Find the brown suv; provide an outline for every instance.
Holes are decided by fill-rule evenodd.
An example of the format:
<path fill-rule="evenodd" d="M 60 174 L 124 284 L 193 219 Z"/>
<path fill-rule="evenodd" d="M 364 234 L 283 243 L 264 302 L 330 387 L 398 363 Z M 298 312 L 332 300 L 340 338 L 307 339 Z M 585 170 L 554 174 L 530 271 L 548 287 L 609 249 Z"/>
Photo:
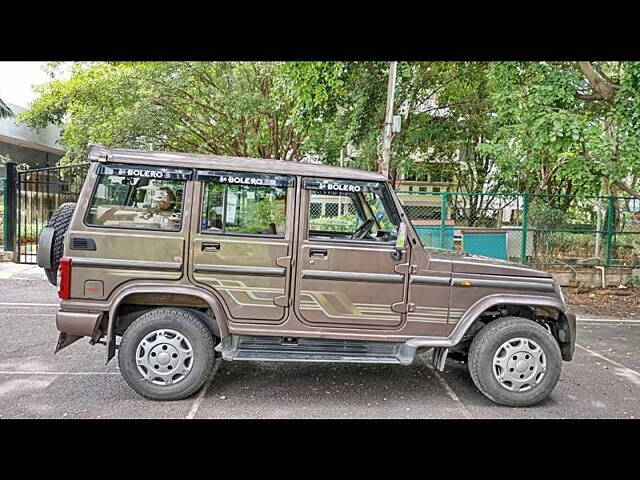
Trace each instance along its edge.
<path fill-rule="evenodd" d="M 165 400 L 188 397 L 202 387 L 218 354 L 225 360 L 345 362 L 411 364 L 418 348 L 432 348 L 434 366 L 442 371 L 448 352 L 467 357 L 471 377 L 481 392 L 496 403 L 515 406 L 530 405 L 546 397 L 558 382 L 562 361 L 571 360 L 575 344 L 575 317 L 567 308 L 559 285 L 548 273 L 497 260 L 424 247 L 384 177 L 372 172 L 282 161 L 174 153 L 119 150 L 92 145 L 90 152 L 91 167 L 77 204 L 63 204 L 40 235 L 39 262 L 53 284 L 58 284 L 61 305 L 55 321 L 60 333 L 56 352 L 84 336 L 93 343 L 106 343 L 108 362 L 118 348 L 119 366 L 125 380 L 136 392 L 150 399 Z"/>

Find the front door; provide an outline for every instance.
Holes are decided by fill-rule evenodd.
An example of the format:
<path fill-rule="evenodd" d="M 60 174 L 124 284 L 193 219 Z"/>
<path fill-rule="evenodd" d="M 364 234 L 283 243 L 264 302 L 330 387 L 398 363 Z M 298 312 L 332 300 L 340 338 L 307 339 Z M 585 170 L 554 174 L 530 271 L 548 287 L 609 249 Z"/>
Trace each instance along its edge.
<path fill-rule="evenodd" d="M 295 307 L 298 317 L 305 323 L 316 326 L 360 328 L 400 328 L 405 318 L 409 248 L 399 256 L 394 249 L 400 221 L 385 183 L 377 182 L 359 182 L 312 178 L 304 178 L 302 182 L 297 258 Z"/>
<path fill-rule="evenodd" d="M 193 279 L 219 295 L 232 321 L 240 323 L 280 323 L 286 319 L 288 308 L 291 255 L 291 223 L 295 192 L 294 177 L 208 170 L 198 170 L 195 197 L 200 206 L 200 215 L 192 223 L 191 262 Z"/>

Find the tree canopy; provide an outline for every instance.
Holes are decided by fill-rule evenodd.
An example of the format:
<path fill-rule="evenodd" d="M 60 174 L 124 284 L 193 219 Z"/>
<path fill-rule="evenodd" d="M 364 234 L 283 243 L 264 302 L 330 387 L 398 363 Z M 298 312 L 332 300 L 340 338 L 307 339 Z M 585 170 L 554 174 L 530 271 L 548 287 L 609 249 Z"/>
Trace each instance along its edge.
<path fill-rule="evenodd" d="M 310 155 L 325 163 L 338 164 L 341 151 L 349 157 L 348 166 L 376 170 L 379 161 L 389 62 L 76 62 L 69 79 L 55 79 L 37 88 L 41 96 L 18 118 L 30 126 L 41 128 L 52 122 L 62 126 L 62 141 L 67 151 L 63 163 L 84 161 L 89 142 L 111 146 L 283 159 L 297 162 Z M 391 177 L 395 179 L 400 170 L 409 176 L 437 172 L 453 177 L 459 189 L 469 191 L 513 190 L 549 193 L 609 193 L 619 188 L 635 195 L 640 167 L 640 64 L 635 62 L 399 62 L 394 111 L 402 116 L 402 130 L 393 138 Z"/>
<path fill-rule="evenodd" d="M 5 118 L 9 118 L 13 116 L 13 113 L 9 106 L 0 98 L 0 119 Z"/>

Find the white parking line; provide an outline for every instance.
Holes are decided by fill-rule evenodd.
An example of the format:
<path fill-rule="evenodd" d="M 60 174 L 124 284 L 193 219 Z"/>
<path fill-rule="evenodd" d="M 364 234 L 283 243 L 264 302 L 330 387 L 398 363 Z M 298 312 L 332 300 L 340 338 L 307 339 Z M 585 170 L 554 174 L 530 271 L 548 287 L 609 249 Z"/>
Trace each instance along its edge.
<path fill-rule="evenodd" d="M 216 359 L 212 373 L 196 397 L 192 406 L 185 419 L 193 419 L 197 413 L 204 398 L 206 394 L 208 389 L 216 375 L 221 363 L 221 359 Z"/>
<path fill-rule="evenodd" d="M 120 375 L 120 372 L 74 372 L 64 371 L 60 372 L 48 371 L 0 371 L 0 375 L 55 375 L 59 376 L 66 375 Z"/>
<path fill-rule="evenodd" d="M 59 307 L 59 303 L 41 303 L 19 302 L 0 302 L 0 306 L 4 305 L 5 306 L 22 306 L 27 307 L 40 306 L 55 307 Z"/>
<path fill-rule="evenodd" d="M 468 411 L 462 402 L 451 387 L 436 369 L 432 369 L 438 381 L 445 390 L 447 394 L 458 406 L 463 415 L 467 419 L 473 419 L 472 415 Z"/>
<path fill-rule="evenodd" d="M 602 359 L 634 375 L 640 377 L 640 373 L 632 369 L 622 365 L 621 364 L 602 355 L 590 349 L 580 345 L 576 343 L 576 346 L 592 355 Z"/>
<path fill-rule="evenodd" d="M 618 326 L 640 326 L 640 322 L 630 321 L 627 322 L 623 321 L 614 321 L 606 322 L 600 321 L 596 322 L 585 321 L 581 322 L 578 322 L 579 325 L 589 325 Z"/>
<path fill-rule="evenodd" d="M 640 320 L 628 319 L 610 318 L 578 318 L 576 323 L 583 323 L 587 322 L 594 323 L 608 323 L 612 322 L 619 323 L 631 323 L 640 324 Z"/>

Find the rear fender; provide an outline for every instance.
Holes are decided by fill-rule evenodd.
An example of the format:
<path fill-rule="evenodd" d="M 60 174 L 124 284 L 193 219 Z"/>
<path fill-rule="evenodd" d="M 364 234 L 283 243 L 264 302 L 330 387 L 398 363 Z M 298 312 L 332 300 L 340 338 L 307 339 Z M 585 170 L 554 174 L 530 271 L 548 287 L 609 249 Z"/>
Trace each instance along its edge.
<path fill-rule="evenodd" d="M 127 297 L 134 294 L 145 293 L 166 293 L 170 287 L 171 293 L 179 294 L 197 297 L 205 301 L 214 313 L 216 323 L 215 327 L 209 322 L 203 322 L 216 333 L 216 328 L 221 338 L 229 335 L 227 324 L 227 317 L 220 302 L 217 298 L 201 288 L 188 286 L 168 286 L 165 284 L 138 284 L 126 287 L 119 291 L 114 298 L 109 309 L 109 315 L 107 329 L 107 363 L 112 359 L 115 354 L 116 346 L 115 321 L 120 306 Z M 204 316 L 201 314 L 197 316 L 202 320 Z"/>

